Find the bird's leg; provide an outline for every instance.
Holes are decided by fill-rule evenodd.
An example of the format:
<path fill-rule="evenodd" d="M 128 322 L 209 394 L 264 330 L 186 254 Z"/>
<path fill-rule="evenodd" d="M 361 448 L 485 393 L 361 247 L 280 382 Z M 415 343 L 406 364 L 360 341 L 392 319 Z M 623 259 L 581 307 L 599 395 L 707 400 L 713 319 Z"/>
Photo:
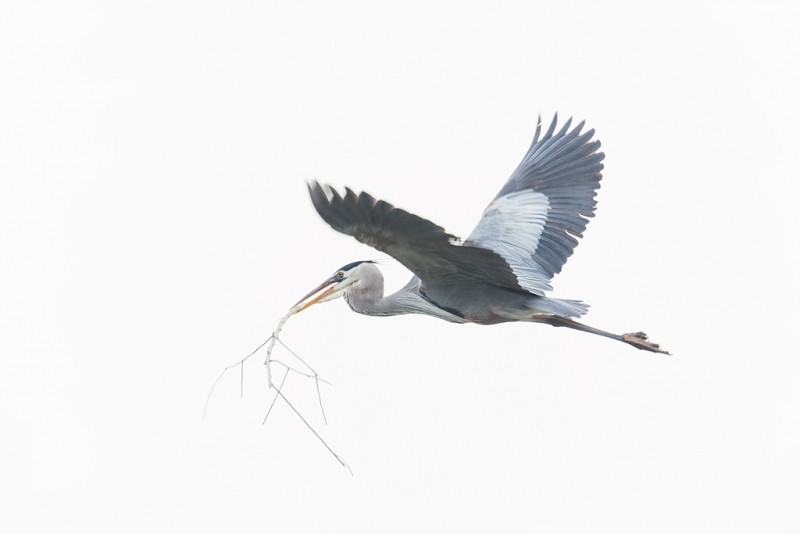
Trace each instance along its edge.
<path fill-rule="evenodd" d="M 554 315 L 537 314 L 530 317 L 527 321 L 548 324 L 555 327 L 565 327 L 598 335 L 621 341 L 639 349 L 659 353 L 669 354 L 669 352 L 659 348 L 658 344 L 648 341 L 647 335 L 642 332 L 628 333 L 619 335 L 588 326 L 570 319 Z"/>

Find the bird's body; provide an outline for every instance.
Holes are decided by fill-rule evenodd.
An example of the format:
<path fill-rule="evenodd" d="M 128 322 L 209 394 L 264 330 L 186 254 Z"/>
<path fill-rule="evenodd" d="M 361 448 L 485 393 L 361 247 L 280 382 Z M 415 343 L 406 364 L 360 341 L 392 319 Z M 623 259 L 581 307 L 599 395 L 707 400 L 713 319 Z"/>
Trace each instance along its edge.
<path fill-rule="evenodd" d="M 358 313 L 375 316 L 386 316 L 413 313 L 429 315 L 454 323 L 472 323 L 488 325 L 512 321 L 524 321 L 534 314 L 556 314 L 564 316 L 574 316 L 587 308 L 580 302 L 543 297 L 482 283 L 476 283 L 456 289 L 436 284 L 424 285 L 416 275 L 402 288 L 393 294 L 384 297 L 384 280 L 380 271 L 374 263 L 366 261 L 358 263 L 357 282 L 345 289 L 343 296 L 352 310 Z"/>
<path fill-rule="evenodd" d="M 622 341 L 644 350 L 664 353 L 641 333 L 616 335 L 575 322 L 572 318 L 585 314 L 589 306 L 580 301 L 556 299 L 545 296 L 553 276 L 558 273 L 573 251 L 594 212 L 596 190 L 600 187 L 603 153 L 597 151 L 600 141 L 592 141 L 593 129 L 581 135 L 582 123 L 569 132 L 570 120 L 555 134 L 555 119 L 540 140 L 541 122 L 537 127 L 533 143 L 517 169 L 486 209 L 478 224 L 466 240 L 462 241 L 435 224 L 362 192 L 357 195 L 348 188 L 342 197 L 335 190 L 314 182 L 309 185 L 312 202 L 322 218 L 335 229 L 392 256 L 415 274 L 407 285 L 385 297 L 383 276 L 372 261 L 355 262 L 343 267 L 298 303 L 294 309 L 299 311 L 313 304 L 344 296 L 352 310 L 366 315 L 385 316 L 412 313 L 424 314 L 457 323 L 474 323 L 488 325 L 512 321 L 538 322 L 590 332 Z"/>

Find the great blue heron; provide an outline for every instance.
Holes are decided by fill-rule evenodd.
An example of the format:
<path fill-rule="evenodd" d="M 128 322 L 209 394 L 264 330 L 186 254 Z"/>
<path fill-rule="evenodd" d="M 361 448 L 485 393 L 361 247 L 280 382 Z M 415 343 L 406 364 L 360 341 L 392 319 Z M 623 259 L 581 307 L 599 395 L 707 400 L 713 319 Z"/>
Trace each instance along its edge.
<path fill-rule="evenodd" d="M 584 121 L 570 131 L 571 118 L 556 134 L 557 114 L 541 139 L 541 118 L 530 148 L 515 171 L 483 213 L 482 218 L 464 242 L 433 223 L 362 192 L 358 195 L 348 188 L 343 198 L 335 189 L 314 182 L 308 183 L 311 199 L 320 216 L 333 228 L 394 257 L 414 274 L 408 284 L 394 294 L 384 297 L 384 278 L 372 261 L 359 261 L 345 265 L 297 303 L 293 309 L 298 312 L 314 304 L 344 297 L 352 310 L 365 315 L 386 316 L 411 313 L 428 315 L 456 323 L 474 323 L 488 325 L 512 321 L 543 323 L 597 334 L 627 343 L 639 349 L 667 353 L 640 332 L 618 335 L 581 324 L 571 319 L 585 314 L 589 306 L 580 301 L 545 297 L 553 276 L 561 271 L 594 213 L 596 192 L 600 185 L 604 154 L 598 151 L 601 142 L 591 140 L 594 130 L 581 134 Z"/>

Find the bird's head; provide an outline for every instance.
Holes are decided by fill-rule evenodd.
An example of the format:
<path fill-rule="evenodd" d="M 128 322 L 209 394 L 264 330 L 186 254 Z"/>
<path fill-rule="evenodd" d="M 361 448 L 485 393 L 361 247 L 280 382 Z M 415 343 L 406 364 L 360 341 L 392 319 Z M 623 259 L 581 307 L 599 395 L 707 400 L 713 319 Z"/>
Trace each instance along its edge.
<path fill-rule="evenodd" d="M 342 297 L 347 289 L 362 278 L 366 270 L 370 268 L 374 262 L 368 260 L 354 262 L 346 265 L 337 270 L 334 274 L 305 296 L 292 307 L 291 313 L 297 313 L 315 304 L 330 301 Z"/>

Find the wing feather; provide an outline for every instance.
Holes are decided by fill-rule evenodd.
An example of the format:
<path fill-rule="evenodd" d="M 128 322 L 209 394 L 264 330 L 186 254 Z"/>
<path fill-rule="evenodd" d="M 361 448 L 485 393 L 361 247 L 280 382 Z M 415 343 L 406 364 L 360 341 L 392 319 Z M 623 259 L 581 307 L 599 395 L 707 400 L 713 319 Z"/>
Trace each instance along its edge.
<path fill-rule="evenodd" d="M 526 291 L 538 295 L 551 289 L 550 281 L 571 255 L 594 212 L 604 158 L 599 141 L 592 141 L 594 129 L 582 133 L 584 121 L 571 130 L 571 118 L 556 133 L 557 115 L 543 135 L 541 119 L 537 125 L 532 144 L 517 168 L 484 212 L 480 221 L 462 246 L 455 236 L 444 231 L 442 227 L 362 192 L 358 194 L 346 187 L 344 197 L 334 189 L 314 182 L 309 183 L 309 191 L 314 205 L 321 217 L 333 228 L 394 257 L 423 281 L 430 280 L 438 284 L 478 281 L 509 289 Z"/>
<path fill-rule="evenodd" d="M 532 144 L 522 161 L 487 209 L 465 244 L 492 249 L 506 259 L 525 290 L 540 295 L 551 288 L 549 281 L 561 269 L 573 252 L 588 223 L 588 218 L 594 216 L 596 191 L 600 187 L 603 153 L 598 151 L 601 142 L 591 140 L 594 134 L 593 128 L 582 134 L 584 121 L 569 131 L 572 119 L 568 120 L 556 134 L 557 114 L 540 140 L 541 119 L 538 123 Z M 522 228 L 513 221 L 528 214 L 535 214 L 527 228 Z M 498 233 L 497 228 L 512 229 L 516 232 Z"/>
<path fill-rule="evenodd" d="M 308 186 L 312 201 L 319 214 L 332 228 L 394 257 L 423 281 L 430 280 L 440 285 L 479 281 L 484 283 L 519 291 L 524 291 L 505 258 L 486 248 L 459 246 L 457 238 L 434 223 L 374 198 L 366 193 L 356 194 L 348 188 L 343 198 L 335 189 L 311 181 Z"/>

